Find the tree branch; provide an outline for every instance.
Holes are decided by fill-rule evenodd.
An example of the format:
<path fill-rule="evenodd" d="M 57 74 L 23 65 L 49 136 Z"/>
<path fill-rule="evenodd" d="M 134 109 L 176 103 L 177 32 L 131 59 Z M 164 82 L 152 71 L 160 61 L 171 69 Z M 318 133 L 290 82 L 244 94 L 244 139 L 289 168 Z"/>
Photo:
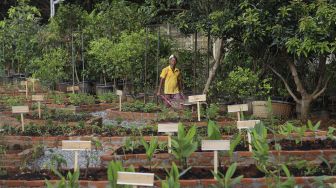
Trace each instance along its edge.
<path fill-rule="evenodd" d="M 287 82 L 280 73 L 279 73 L 269 65 L 266 65 L 283 81 L 283 82 L 286 88 L 289 93 L 297 103 L 301 103 L 300 101 L 293 92 L 289 86 Z"/>
<path fill-rule="evenodd" d="M 328 83 L 331 78 L 330 76 L 325 83 L 324 87 L 317 93 L 312 95 L 313 99 L 315 99 L 321 95 L 327 88 Z"/>
<path fill-rule="evenodd" d="M 317 85 L 313 93 L 312 94 L 313 96 L 317 94 L 320 89 L 321 86 L 323 81 L 325 71 L 326 67 L 325 64 L 326 66 L 326 58 L 320 57 L 319 59 L 319 63 L 318 72 L 320 76 L 319 77 Z"/>
<path fill-rule="evenodd" d="M 288 63 L 290 69 L 295 83 L 297 87 L 297 91 L 300 92 L 300 93 L 302 97 L 307 95 L 307 93 L 303 86 L 301 81 L 298 75 L 297 70 L 294 64 L 290 59 L 287 63 Z"/>

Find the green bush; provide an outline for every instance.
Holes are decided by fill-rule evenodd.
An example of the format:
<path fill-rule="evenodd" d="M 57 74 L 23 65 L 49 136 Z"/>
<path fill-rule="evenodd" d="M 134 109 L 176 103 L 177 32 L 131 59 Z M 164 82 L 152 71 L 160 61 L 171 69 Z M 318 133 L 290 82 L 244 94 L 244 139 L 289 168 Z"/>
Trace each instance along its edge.
<path fill-rule="evenodd" d="M 210 104 L 210 105 L 206 110 L 207 118 L 211 120 L 212 120 L 216 119 L 219 115 L 219 106 L 216 104 Z"/>
<path fill-rule="evenodd" d="M 97 97 L 100 102 L 109 103 L 116 101 L 117 97 L 118 96 L 114 93 L 108 92 L 109 93 L 104 93 L 97 95 Z"/>
<path fill-rule="evenodd" d="M 4 105 L 9 107 L 14 106 L 23 105 L 24 103 L 23 101 L 25 100 L 24 97 L 16 96 L 4 96 L 6 97 L 2 97 L 2 102 L 3 100 Z"/>
<path fill-rule="evenodd" d="M 85 94 L 80 93 L 76 94 L 73 93 L 69 94 L 69 102 L 70 104 L 78 106 L 79 105 L 85 105 L 94 104 L 95 102 L 95 98 L 93 96 Z"/>
<path fill-rule="evenodd" d="M 231 71 L 226 79 L 217 83 L 217 87 L 226 89 L 222 89 L 226 91 L 228 95 L 236 101 L 241 101 L 246 98 L 251 96 L 256 97 L 260 97 L 265 98 L 269 93 L 271 88 L 270 83 L 270 79 L 266 78 L 267 79 L 261 79 L 260 77 L 260 73 L 251 71 L 249 68 L 243 68 L 239 67 L 232 71 Z"/>
<path fill-rule="evenodd" d="M 122 111 L 139 112 L 154 112 L 159 110 L 158 106 L 154 103 L 148 103 L 146 104 L 140 101 L 136 101 L 132 103 L 124 103 L 122 106 Z"/>

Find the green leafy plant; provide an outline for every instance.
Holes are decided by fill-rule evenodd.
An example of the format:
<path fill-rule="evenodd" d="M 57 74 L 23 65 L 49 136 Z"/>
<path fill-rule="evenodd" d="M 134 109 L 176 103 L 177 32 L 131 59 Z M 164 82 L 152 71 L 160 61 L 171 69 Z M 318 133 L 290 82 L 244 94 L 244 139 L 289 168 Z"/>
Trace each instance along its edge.
<path fill-rule="evenodd" d="M 315 134 L 316 130 L 317 132 L 320 126 L 320 121 L 318 122 L 314 125 L 312 124 L 311 120 L 308 120 L 307 124 L 308 130 L 310 130 L 314 132 Z"/>
<path fill-rule="evenodd" d="M 124 154 L 129 151 L 133 153 L 134 149 L 138 148 L 140 144 L 139 141 L 136 140 L 131 138 L 132 137 L 128 137 L 125 139 L 124 146 L 123 144 L 122 148 L 124 152 Z"/>
<path fill-rule="evenodd" d="M 51 166 L 56 167 L 56 168 L 59 172 L 62 168 L 62 165 L 67 166 L 67 163 L 63 155 L 59 154 L 53 153 L 50 159 L 50 165 L 51 165 L 50 168 L 51 170 L 52 168 Z"/>
<path fill-rule="evenodd" d="M 158 138 L 156 137 L 152 137 L 149 144 L 142 138 L 141 140 L 142 144 L 144 147 L 146 151 L 146 155 L 148 162 L 149 160 L 150 166 L 150 171 L 152 168 L 152 159 L 155 152 L 158 146 Z"/>
<path fill-rule="evenodd" d="M 148 102 L 150 103 L 146 103 L 143 108 L 144 113 L 145 112 L 149 112 L 147 113 L 152 112 L 158 111 L 158 106 L 154 103 Z"/>
<path fill-rule="evenodd" d="M 70 188 L 68 187 L 75 188 L 79 188 L 79 181 L 78 183 L 80 172 L 78 170 L 73 173 L 72 174 L 69 170 L 68 172 L 66 177 L 65 177 L 58 171 L 53 167 L 52 166 L 52 170 L 61 180 L 56 183 L 55 185 L 51 184 L 48 180 L 45 180 L 46 183 L 48 188 L 56 188 L 54 187 L 61 188 Z"/>
<path fill-rule="evenodd" d="M 240 182 L 243 177 L 243 175 L 233 178 L 233 176 L 235 172 L 237 167 L 237 163 L 232 163 L 228 168 L 225 174 L 225 175 L 220 172 L 216 173 L 215 174 L 212 170 L 212 173 L 214 176 L 218 184 L 212 187 L 221 188 L 232 188 L 237 184 Z"/>
<path fill-rule="evenodd" d="M 237 146 L 238 146 L 242 139 L 242 137 L 240 133 L 238 133 L 234 135 L 233 139 L 230 140 L 230 146 L 229 155 L 232 159 L 233 153 L 234 151 Z"/>
<path fill-rule="evenodd" d="M 331 140 L 335 139 L 334 133 L 336 129 L 336 128 L 332 127 L 328 127 L 327 137 L 330 139 L 333 139 Z"/>
<path fill-rule="evenodd" d="M 107 178 L 109 182 L 111 188 L 119 188 L 124 187 L 126 186 L 117 185 L 118 172 L 135 172 L 135 170 L 132 166 L 128 168 L 124 168 L 121 162 L 119 161 L 112 161 L 108 164 L 107 173 Z"/>
<path fill-rule="evenodd" d="M 206 110 L 206 114 L 208 119 L 210 120 L 214 120 L 218 118 L 219 114 L 219 106 L 216 104 L 210 104 L 210 105 Z"/>
<path fill-rule="evenodd" d="M 188 109 L 184 109 L 182 113 L 182 118 L 181 116 L 182 120 L 187 121 L 192 121 L 193 120 L 192 113 L 191 109 L 187 108 Z"/>
<path fill-rule="evenodd" d="M 208 125 L 208 139 L 211 140 L 220 140 L 222 138 L 221 135 L 218 125 L 213 121 L 211 120 L 209 120 Z"/>
<path fill-rule="evenodd" d="M 117 95 L 114 93 L 109 92 L 105 93 L 102 93 L 97 95 L 97 97 L 100 102 L 107 103 L 111 103 L 117 100 Z"/>
<path fill-rule="evenodd" d="M 93 96 L 81 93 L 75 94 L 77 93 L 72 93 L 68 94 L 69 96 L 69 100 L 70 104 L 78 106 L 78 105 L 89 104 L 94 104 L 95 102 L 95 98 Z"/>
<path fill-rule="evenodd" d="M 175 163 L 173 161 L 171 168 L 169 172 L 166 169 L 166 173 L 167 173 L 166 179 L 161 182 L 161 187 L 164 188 L 180 188 L 180 183 L 179 181 L 180 177 L 184 175 L 191 167 L 188 168 L 183 171 L 184 172 L 179 173 L 179 170 Z"/>
<path fill-rule="evenodd" d="M 194 137 L 196 133 L 196 126 L 192 126 L 189 130 L 187 134 L 184 127 L 181 123 L 178 126 L 178 133 L 177 137 L 173 137 L 172 140 L 172 153 L 175 157 L 176 159 L 180 160 L 180 164 L 182 164 L 183 168 L 186 169 L 188 165 L 187 164 L 187 159 L 193 152 L 197 150 L 198 144 L 194 139 Z"/>

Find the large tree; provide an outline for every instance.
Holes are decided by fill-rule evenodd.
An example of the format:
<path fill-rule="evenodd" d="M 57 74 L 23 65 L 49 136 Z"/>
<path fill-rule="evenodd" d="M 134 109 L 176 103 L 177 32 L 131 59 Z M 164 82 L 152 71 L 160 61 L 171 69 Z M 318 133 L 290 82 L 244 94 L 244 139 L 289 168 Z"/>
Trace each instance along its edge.
<path fill-rule="evenodd" d="M 238 17 L 236 24 L 242 28 L 242 33 L 244 44 L 253 48 L 259 47 L 263 46 L 264 52 L 270 55 L 269 61 L 265 63 L 283 82 L 289 93 L 300 107 L 301 118 L 307 120 L 311 103 L 323 93 L 327 89 L 327 85 L 332 75 L 328 74 L 327 69 L 327 61 L 333 62 L 328 57 L 335 53 L 336 41 L 335 42 L 336 32 L 336 3 L 331 1 L 322 1 L 318 0 L 312 1 L 302 1 L 298 0 L 286 1 L 257 1 L 245 0 L 240 5 L 241 13 Z M 291 80 L 287 80 L 278 70 L 282 67 L 286 67 L 291 74 Z M 295 87 L 295 89 L 291 85 Z"/>

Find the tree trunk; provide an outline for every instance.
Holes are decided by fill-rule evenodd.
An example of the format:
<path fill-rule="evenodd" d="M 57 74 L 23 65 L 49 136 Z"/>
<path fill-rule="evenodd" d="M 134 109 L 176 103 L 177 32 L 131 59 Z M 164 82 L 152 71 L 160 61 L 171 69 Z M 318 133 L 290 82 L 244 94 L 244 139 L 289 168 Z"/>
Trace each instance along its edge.
<path fill-rule="evenodd" d="M 301 110 L 300 118 L 301 120 L 306 121 L 309 117 L 310 107 L 312 100 L 313 99 L 309 96 L 310 97 L 304 97 L 299 104 L 300 106 L 300 112 Z"/>
<path fill-rule="evenodd" d="M 216 71 L 220 63 L 223 53 L 223 40 L 221 39 L 216 39 L 213 46 L 213 51 L 214 63 L 209 73 L 209 75 L 203 91 L 203 94 L 205 94 L 209 91 L 210 85 L 212 81 L 215 76 Z"/>

